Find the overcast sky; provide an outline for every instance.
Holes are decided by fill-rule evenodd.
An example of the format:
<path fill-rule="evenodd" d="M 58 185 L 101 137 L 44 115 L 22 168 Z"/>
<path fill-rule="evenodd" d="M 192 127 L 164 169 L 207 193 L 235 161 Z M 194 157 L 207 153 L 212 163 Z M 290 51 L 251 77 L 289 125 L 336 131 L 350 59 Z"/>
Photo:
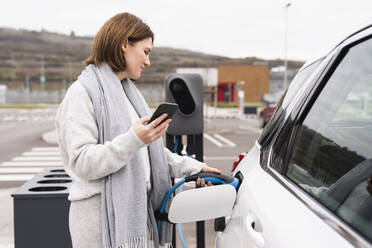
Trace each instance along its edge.
<path fill-rule="evenodd" d="M 285 38 L 285 4 L 291 2 L 288 12 L 288 59 L 307 60 L 327 52 L 332 46 L 336 44 L 352 30 L 367 22 L 372 20 L 372 0 L 295 0 L 291 1 L 279 0 L 141 0 L 51 0 L 4 0 L 0 9 L 0 27 L 22 28 L 39 31 L 42 27 L 49 31 L 67 34 L 73 29 L 77 35 L 85 35 L 94 36 L 106 20 L 117 13 L 127 11 L 140 17 L 155 31 L 155 46 L 167 46 L 231 57 L 240 57 L 255 56 L 265 58 L 284 58 Z"/>

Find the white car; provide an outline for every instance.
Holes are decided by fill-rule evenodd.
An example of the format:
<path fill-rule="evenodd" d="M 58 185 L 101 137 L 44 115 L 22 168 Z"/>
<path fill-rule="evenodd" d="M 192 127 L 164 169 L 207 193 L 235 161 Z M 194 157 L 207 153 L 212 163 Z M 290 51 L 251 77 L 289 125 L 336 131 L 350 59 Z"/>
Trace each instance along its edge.
<path fill-rule="evenodd" d="M 327 55 L 302 67 L 279 102 L 274 114 L 253 147 L 233 170 L 234 175 L 242 180 L 237 192 L 221 185 L 225 193 L 218 193 L 216 189 L 195 190 L 194 196 L 198 197 L 198 207 L 184 220 L 180 218 L 180 222 L 192 221 L 224 216 L 217 221 L 219 230 L 216 241 L 216 248 L 264 247 L 273 248 L 331 248 L 372 247 L 372 187 L 371 183 L 372 171 L 372 24 L 352 34 L 344 40 Z M 214 194 L 218 200 L 209 199 L 201 205 L 200 201 L 208 195 Z M 212 205 L 205 207 L 206 213 L 201 212 L 202 206 L 207 206 L 209 201 Z M 180 217 L 188 210 L 179 208 Z M 195 198 L 191 197 L 184 202 L 190 202 Z"/>
<path fill-rule="evenodd" d="M 234 170 L 234 174 L 243 177 L 242 183 L 237 193 L 236 200 L 231 216 L 226 218 L 226 227 L 217 236 L 216 247 L 273 247 L 277 248 L 362 247 L 372 247 L 372 188 L 371 184 L 372 172 L 372 24 L 357 31 L 345 39 L 326 56 L 303 66 L 294 79 L 279 103 L 275 113 L 255 144 Z"/>

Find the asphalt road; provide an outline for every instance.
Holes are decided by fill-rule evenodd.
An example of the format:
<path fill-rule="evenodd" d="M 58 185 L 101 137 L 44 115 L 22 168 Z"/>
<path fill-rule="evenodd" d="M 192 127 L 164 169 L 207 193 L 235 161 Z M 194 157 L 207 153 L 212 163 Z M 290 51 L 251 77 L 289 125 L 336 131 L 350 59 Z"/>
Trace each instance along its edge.
<path fill-rule="evenodd" d="M 10 159 L 15 156 L 20 154 L 25 151 L 37 146 L 52 146 L 42 140 L 41 135 L 45 132 L 52 130 L 55 127 L 52 121 L 39 123 L 37 122 L 26 122 L 4 123 L 0 123 L 0 162 L 4 162 Z"/>
<path fill-rule="evenodd" d="M 257 120 L 250 120 L 246 121 L 235 119 L 212 120 L 209 122 L 216 122 L 216 128 L 210 128 L 205 132 L 217 141 L 221 141 L 215 135 L 218 137 L 222 137 L 227 140 L 233 142 L 236 146 L 228 146 L 226 142 L 222 142 L 222 148 L 216 145 L 208 139 L 204 138 L 204 148 L 205 162 L 210 166 L 220 169 L 225 173 L 229 174 L 234 160 L 241 152 L 245 152 L 250 150 L 254 144 L 261 130 L 259 127 L 259 124 Z"/>

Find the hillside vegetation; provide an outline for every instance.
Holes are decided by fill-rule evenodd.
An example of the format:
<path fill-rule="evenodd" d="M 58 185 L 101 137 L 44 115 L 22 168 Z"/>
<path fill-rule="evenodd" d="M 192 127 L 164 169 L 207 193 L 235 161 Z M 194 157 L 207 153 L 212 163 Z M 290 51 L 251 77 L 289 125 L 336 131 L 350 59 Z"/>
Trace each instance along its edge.
<path fill-rule="evenodd" d="M 45 89 L 55 89 L 61 86 L 62 79 L 69 83 L 74 81 L 84 67 L 83 61 L 88 57 L 91 48 L 93 37 L 77 37 L 72 31 L 70 36 L 61 34 L 48 32 L 44 30 L 40 31 L 17 30 L 8 28 L 0 28 L 0 84 L 6 84 L 11 88 L 23 87 L 23 82 L 26 74 L 30 74 L 30 79 L 33 85 L 37 88 L 39 84 L 39 79 L 42 66 L 42 61 L 44 61 L 45 74 L 47 83 Z M 216 67 L 219 65 L 250 65 L 256 63 L 267 63 L 270 68 L 284 64 L 282 60 L 265 60 L 254 57 L 250 57 L 238 59 L 233 59 L 226 57 L 205 54 L 181 49 L 177 49 L 166 47 L 154 47 L 151 57 L 151 66 L 144 71 L 141 78 L 138 83 L 162 83 L 167 74 L 174 72 L 177 67 Z M 289 67 L 298 68 L 304 63 L 300 61 L 289 61 Z"/>

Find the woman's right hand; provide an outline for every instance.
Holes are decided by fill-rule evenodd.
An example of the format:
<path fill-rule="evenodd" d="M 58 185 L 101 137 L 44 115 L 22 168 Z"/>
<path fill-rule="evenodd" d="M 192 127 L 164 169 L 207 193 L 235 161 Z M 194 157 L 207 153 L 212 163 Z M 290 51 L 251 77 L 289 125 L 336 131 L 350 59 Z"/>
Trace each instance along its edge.
<path fill-rule="evenodd" d="M 149 121 L 151 119 L 148 117 L 144 117 L 135 122 L 133 126 L 133 129 L 138 138 L 145 144 L 149 144 L 161 137 L 164 134 L 168 127 L 170 122 L 171 122 L 171 118 L 165 121 L 161 124 L 159 125 L 167 116 L 167 114 L 163 114 L 149 124 L 145 126 L 145 123 Z"/>

